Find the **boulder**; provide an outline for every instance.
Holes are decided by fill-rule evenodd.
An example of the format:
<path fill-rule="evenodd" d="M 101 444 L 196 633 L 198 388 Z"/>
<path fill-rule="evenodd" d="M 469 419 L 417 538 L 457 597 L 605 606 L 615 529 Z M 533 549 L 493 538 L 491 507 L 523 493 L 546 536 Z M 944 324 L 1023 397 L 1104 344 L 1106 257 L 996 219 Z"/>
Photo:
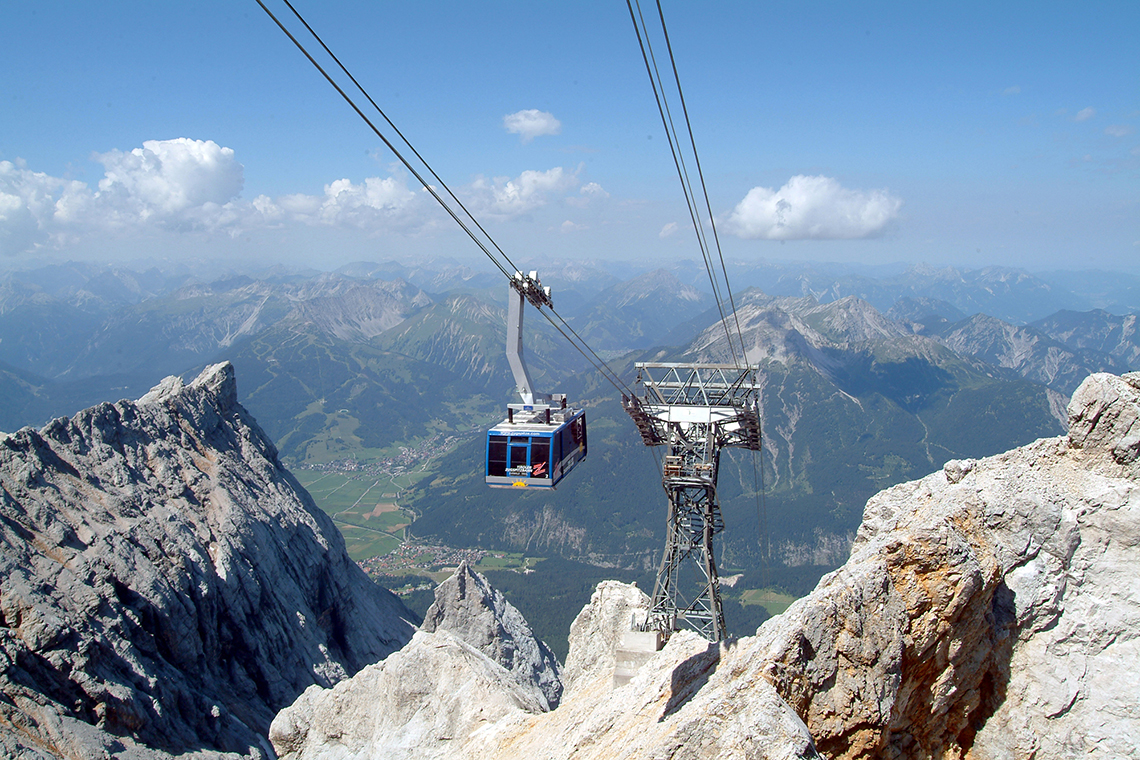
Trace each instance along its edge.
<path fill-rule="evenodd" d="M 509 603 L 500 591 L 491 587 L 484 576 L 475 573 L 464 560 L 454 574 L 436 587 L 434 601 L 425 614 L 421 630 L 431 632 L 447 630 L 511 672 L 524 687 L 537 689 L 545 711 L 557 707 L 563 690 L 557 658 L 545 643 L 535 638 L 528 623 L 517 609 Z"/>
<path fill-rule="evenodd" d="M 277 715 L 268 735 L 281 760 L 367 760 L 374 757 L 389 760 L 443 760 L 453 758 L 469 737 L 506 716 L 537 714 L 547 707 L 540 691 L 522 683 L 501 665 L 445 629 L 435 633 L 417 632 L 405 648 L 332 688 L 310 687 L 295 703 Z"/>

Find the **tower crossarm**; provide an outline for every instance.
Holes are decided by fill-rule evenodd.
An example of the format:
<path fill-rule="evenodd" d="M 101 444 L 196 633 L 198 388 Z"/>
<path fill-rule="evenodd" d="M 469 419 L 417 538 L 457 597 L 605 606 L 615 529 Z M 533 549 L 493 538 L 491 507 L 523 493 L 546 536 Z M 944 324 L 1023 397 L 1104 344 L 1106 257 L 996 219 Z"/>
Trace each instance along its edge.
<path fill-rule="evenodd" d="M 647 402 L 668 405 L 723 407 L 745 406 L 755 394 L 755 366 L 742 367 L 726 364 L 666 363 L 637 363 L 638 381 L 644 384 Z"/>
<path fill-rule="evenodd" d="M 678 434 L 696 427 L 706 430 L 718 446 L 728 446 L 760 450 L 760 421 L 755 389 L 755 367 L 742 368 L 732 365 L 665 363 L 637 363 L 638 380 L 644 387 L 644 397 L 623 397 L 623 405 L 637 426 L 646 445 L 655 446 L 666 444 Z"/>

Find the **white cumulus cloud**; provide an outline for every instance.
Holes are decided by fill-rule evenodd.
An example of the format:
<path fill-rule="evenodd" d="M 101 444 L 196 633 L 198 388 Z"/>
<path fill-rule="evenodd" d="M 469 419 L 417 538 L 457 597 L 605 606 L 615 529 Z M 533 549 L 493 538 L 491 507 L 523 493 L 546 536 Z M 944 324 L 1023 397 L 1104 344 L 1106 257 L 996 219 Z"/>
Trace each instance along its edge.
<path fill-rule="evenodd" d="M 666 223 L 659 232 L 659 238 L 664 239 L 673 235 L 679 230 L 679 225 L 675 222 Z"/>
<path fill-rule="evenodd" d="M 354 184 L 348 179 L 340 179 L 324 186 L 324 197 L 292 196 L 295 218 L 305 221 L 314 221 L 329 225 L 346 225 L 361 228 L 369 227 L 388 222 L 395 222 L 403 226 L 403 218 L 417 197 L 405 184 L 394 177 L 383 178 L 369 177 L 360 184 Z"/>
<path fill-rule="evenodd" d="M 1074 114 L 1073 121 L 1080 122 L 1086 121 L 1094 117 L 1096 113 L 1095 109 L 1091 107 L 1087 107 Z"/>
<path fill-rule="evenodd" d="M 21 252 L 45 241 L 49 237 L 57 202 L 68 183 L 40 172 L 32 172 L 21 162 L 0 161 L 0 253 L 11 254 Z"/>
<path fill-rule="evenodd" d="M 232 150 L 209 140 L 180 139 L 144 142 L 141 148 L 97 154 L 92 158 L 104 166 L 104 175 L 94 188 L 83 182 L 62 179 L 29 170 L 23 162 L 0 162 L 0 253 L 17 254 L 45 245 L 58 245 L 92 235 L 123 234 L 157 228 L 173 232 L 208 231 L 235 235 L 245 230 L 292 222 L 353 227 L 362 229 L 407 231 L 427 223 L 418 194 L 407 187 L 402 177 L 371 177 L 358 184 L 343 178 L 325 186 L 323 195 L 292 194 L 273 199 L 261 194 L 249 202 L 238 197 L 244 185 L 243 169 Z"/>
<path fill-rule="evenodd" d="M 882 233 L 897 216 L 904 201 L 885 190 L 853 190 L 842 187 L 837 180 L 828 177 L 796 175 L 778 190 L 761 187 L 753 188 L 728 216 L 725 225 L 727 231 L 744 239 L 849 239 L 873 237 Z"/>
<path fill-rule="evenodd" d="M 1110 125 L 1104 130 L 1107 135 L 1115 137 L 1124 137 L 1130 135 L 1134 131 L 1131 125 L 1115 124 L 1114 125 Z"/>
<path fill-rule="evenodd" d="M 550 135 L 557 135 L 561 133 L 561 122 L 550 113 L 533 109 L 525 109 L 502 117 L 504 127 L 509 133 L 519 134 L 522 142 L 527 143 L 539 136 Z"/>
<path fill-rule="evenodd" d="M 591 203 L 601 201 L 610 197 L 610 194 L 606 191 L 597 183 L 593 182 L 589 182 L 580 187 L 578 197 L 571 197 L 566 199 L 567 204 L 577 208 L 587 208 Z"/>
<path fill-rule="evenodd" d="M 582 186 L 579 191 L 580 195 L 592 198 L 607 198 L 611 195 L 598 184 L 594 182 L 589 182 Z"/>
<path fill-rule="evenodd" d="M 176 139 L 163 141 L 151 140 L 129 152 L 113 151 L 95 157 L 105 166 L 105 176 L 98 184 L 97 198 L 101 206 L 135 221 L 145 221 L 153 216 L 175 224 L 186 220 L 188 211 L 211 205 L 218 208 L 238 196 L 244 184 L 243 167 L 236 159 L 232 149 L 220 146 L 211 140 Z"/>
<path fill-rule="evenodd" d="M 477 210 L 501 217 L 513 217 L 530 211 L 546 204 L 551 196 L 566 191 L 577 184 L 577 172 L 568 172 L 559 166 L 546 171 L 526 170 L 513 180 L 502 176 L 489 181 L 479 177 L 471 186 L 470 191 L 475 197 Z"/>
<path fill-rule="evenodd" d="M 97 230 L 127 230 L 153 226 L 169 229 L 213 229 L 230 225 L 243 215 L 235 200 L 243 185 L 243 169 L 231 150 L 213 142 L 181 138 L 164 141 L 146 141 L 143 146 L 128 152 L 114 151 L 93 156 L 104 168 L 104 175 L 94 190 L 84 182 L 55 178 L 5 161 L 0 171 L 0 192 L 6 196 L 0 223 L 0 236 L 5 237 L 5 251 L 15 254 L 50 241 L 60 242 Z"/>

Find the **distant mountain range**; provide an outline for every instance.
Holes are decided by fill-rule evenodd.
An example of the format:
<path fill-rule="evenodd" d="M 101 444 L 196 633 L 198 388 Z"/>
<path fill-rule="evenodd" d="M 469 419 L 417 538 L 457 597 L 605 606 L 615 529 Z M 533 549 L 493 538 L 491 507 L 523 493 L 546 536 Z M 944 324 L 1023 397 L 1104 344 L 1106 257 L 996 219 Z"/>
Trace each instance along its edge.
<path fill-rule="evenodd" d="M 981 312 L 1015 324 L 1031 322 L 1063 309 L 1083 311 L 1100 308 L 1118 315 L 1140 311 L 1140 277 L 1114 272 L 1056 272 L 1036 276 L 1022 270 L 994 266 L 971 270 L 949 267 L 941 268 L 919 265 L 897 271 L 875 272 L 856 267 L 808 265 L 749 264 L 738 263 L 728 268 L 734 285 L 740 288 L 754 286 L 774 296 L 811 296 L 822 303 L 854 295 L 883 311 L 890 309 L 902 298 L 936 299 L 950 304 L 966 316 Z"/>
<path fill-rule="evenodd" d="M 242 400 L 292 463 L 362 456 L 442 430 L 470 436 L 468 444 L 438 460 L 435 472 L 410 497 L 419 516 L 411 532 L 457 545 L 481 545 L 639 569 L 656 563 L 664 511 L 657 465 L 620 407 L 618 395 L 533 309 L 526 314 L 526 350 L 540 390 L 563 390 L 587 405 L 591 453 L 581 469 L 553 494 L 488 492 L 482 484 L 480 430 L 500 413 L 514 386 L 503 353 L 506 286 L 501 274 L 448 265 L 361 262 L 331 273 L 272 270 L 208 279 L 187 272 L 167 274 L 73 265 L 9 274 L 0 283 L 0 428 L 11 430 L 106 400 L 140 396 L 166 374 L 186 374 L 215 361 L 232 360 Z M 1090 372 L 1140 369 L 1136 315 L 1121 309 L 1138 291 L 1131 279 L 1083 274 L 1066 290 L 1059 275 L 1040 277 L 1008 269 L 959 270 L 918 267 L 893 272 L 764 264 L 730 264 L 737 313 L 748 361 L 760 365 L 766 446 L 756 463 L 734 452 L 722 475 L 720 496 L 728 523 L 725 563 L 754 567 L 762 554 L 786 565 L 832 567 L 843 559 L 866 497 L 886 486 L 923 475 L 952 458 L 986 456 L 1060 431 L 1065 396 Z M 685 262 L 642 271 L 612 263 L 562 263 L 540 270 L 561 316 L 630 383 L 635 361 L 733 361 L 733 354 L 701 271 Z"/>
<path fill-rule="evenodd" d="M 984 456 L 1061 430 L 1059 394 L 972 357 L 962 357 L 932 338 L 916 334 L 853 296 L 823 305 L 810 298 L 774 298 L 752 288 L 737 296 L 738 315 L 749 362 L 760 365 L 765 436 L 764 452 L 755 471 L 746 457 L 733 456 L 734 466 L 725 469 L 718 493 L 729 525 L 725 562 L 746 565 L 757 560 L 757 512 L 762 489 L 775 555 L 785 564 L 831 565 L 843 558 L 866 499 L 883 487 L 930 471 L 952 458 Z M 586 398 L 593 453 L 575 479 L 556 493 L 511 493 L 488 500 L 479 471 L 479 450 L 461 450 L 444 459 L 439 477 L 417 489 L 414 504 L 421 515 L 412 530 L 453 542 L 469 537 L 486 546 L 534 553 L 555 552 L 587 561 L 645 567 L 655 562 L 663 510 L 658 471 L 651 457 L 642 452 L 612 389 L 602 387 L 575 397 Z M 686 346 L 652 349 L 624 357 L 621 367 L 634 360 L 733 362 L 724 328 L 708 313 L 711 324 Z"/>

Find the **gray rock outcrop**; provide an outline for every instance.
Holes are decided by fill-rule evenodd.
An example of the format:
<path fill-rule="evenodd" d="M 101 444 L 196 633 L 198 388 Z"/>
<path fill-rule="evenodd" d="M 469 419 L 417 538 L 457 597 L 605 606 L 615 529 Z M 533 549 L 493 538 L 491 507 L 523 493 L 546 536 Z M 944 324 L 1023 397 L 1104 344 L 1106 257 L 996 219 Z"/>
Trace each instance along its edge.
<path fill-rule="evenodd" d="M 449 758 L 468 736 L 508 715 L 545 713 L 557 706 L 562 690 L 557 660 L 546 644 L 536 639 L 520 613 L 464 561 L 453 575 L 435 588 L 435 601 L 426 613 L 422 629 L 404 649 L 329 690 L 311 686 L 296 703 L 281 712 L 273 721 L 269 737 L 281 758 Z"/>
<path fill-rule="evenodd" d="M 483 697 L 464 696 L 468 707 L 495 704 L 494 710 L 450 717 L 449 726 L 467 725 L 467 734 L 447 734 L 448 758 L 891 758 L 1111 758 L 1140 756 L 1140 486 L 1140 374 L 1092 376 L 1080 386 L 1069 405 L 1070 433 L 981 460 L 952 461 L 935 474 L 885 490 L 869 501 L 848 563 L 822 579 L 815 590 L 748 637 L 712 646 L 686 632 L 677 633 L 626 685 L 615 688 L 606 649 L 619 638 L 612 625 L 628 626 L 627 612 L 643 604 L 635 587 L 605 582 L 575 623 L 566 668 L 570 685 L 558 710 L 537 715 L 507 700 L 511 679 L 482 681 Z M 426 724 L 460 707 L 435 680 L 416 693 L 400 692 Z M 307 745 L 297 758 L 364 757 L 329 741 Z M 403 744 L 401 758 L 442 757 L 434 745 Z M 372 746 L 385 746 L 393 734 L 373 723 Z M 348 728 L 326 725 L 326 737 Z"/>
<path fill-rule="evenodd" d="M 567 692 L 597 677 L 612 678 L 616 663 L 616 653 L 621 643 L 622 635 L 635 621 L 639 624 L 646 620 L 650 604 L 648 596 L 635 586 L 615 581 L 602 581 L 595 589 L 590 601 L 572 622 L 569 635 L 570 648 L 563 672 L 563 682 Z"/>
<path fill-rule="evenodd" d="M 447 630 L 434 633 L 418 631 L 406 647 L 329 689 L 311 685 L 295 703 L 277 715 L 268 735 L 281 760 L 316 758 L 343 760 L 413 760 L 450 760 L 472 735 L 506 717 L 541 713 L 546 707 L 539 690 L 524 685 L 507 670 Z"/>
<path fill-rule="evenodd" d="M 740 664 L 727 670 L 721 660 L 732 650 L 711 645 L 691 633 L 677 633 L 625 688 L 613 689 L 614 659 L 579 667 L 574 685 L 558 709 L 548 713 L 509 672 L 448 631 L 419 632 L 406 648 L 327 691 L 313 687 L 274 720 L 270 737 L 282 760 L 475 760 L 479 758 L 623 758 L 658 757 L 794 759 L 816 757 L 805 725 L 761 676 L 748 690 L 724 687 Z M 595 635 L 617 642 L 628 623 L 629 597 L 645 596 L 634 587 L 610 581 L 600 585 L 575 625 L 570 651 L 592 648 Z M 620 610 L 618 630 L 605 630 L 614 610 Z"/>
<path fill-rule="evenodd" d="M 503 594 L 490 586 L 485 577 L 475 573 L 464 560 L 453 575 L 437 586 L 433 603 L 426 612 L 421 629 L 426 632 L 449 631 L 515 675 L 522 685 L 537 688 L 546 710 L 557 708 L 563 689 L 557 658 L 545 643 L 535 638 L 529 625 L 518 610 L 508 602 Z"/>
<path fill-rule="evenodd" d="M 156 758 L 188 752 L 197 756 L 272 756 L 266 737 L 272 717 L 313 683 L 328 687 L 405 645 L 413 633 L 412 615 L 393 595 L 372 583 L 348 557 L 339 531 L 281 464 L 270 440 L 237 401 L 233 367 L 222 363 L 208 368 L 188 386 L 170 377 L 137 402 L 103 404 L 36 429 L 0 435 L 0 755 L 20 757 Z"/>

